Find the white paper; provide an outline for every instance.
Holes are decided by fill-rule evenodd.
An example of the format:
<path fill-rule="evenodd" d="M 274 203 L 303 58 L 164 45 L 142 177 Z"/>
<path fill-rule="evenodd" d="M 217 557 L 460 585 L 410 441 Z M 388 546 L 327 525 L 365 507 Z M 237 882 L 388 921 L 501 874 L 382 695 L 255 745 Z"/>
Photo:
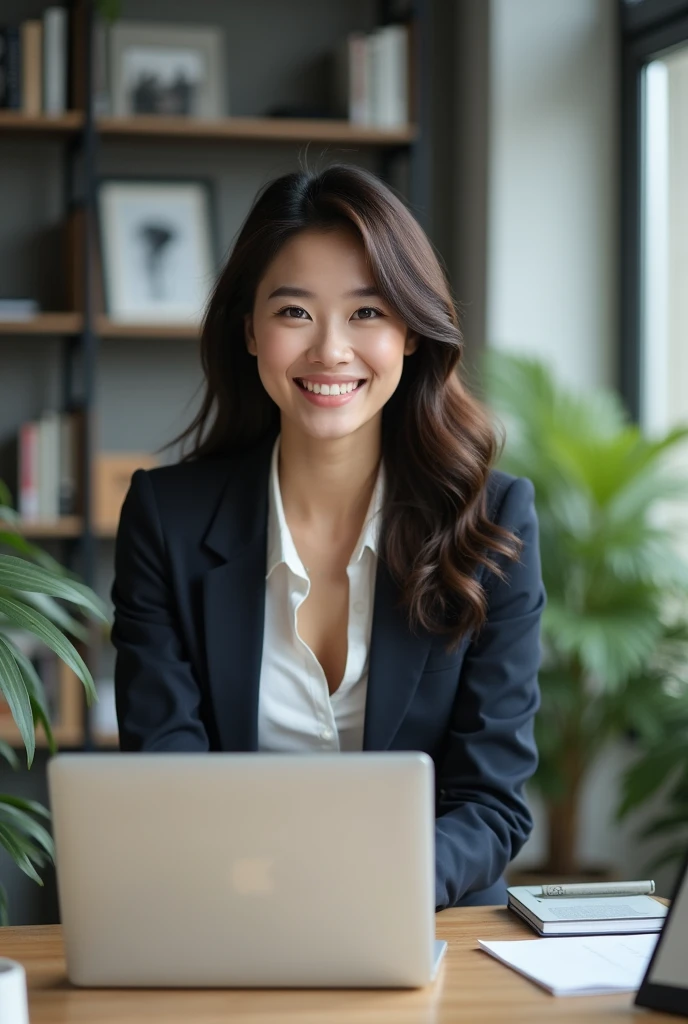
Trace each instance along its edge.
<path fill-rule="evenodd" d="M 592 995 L 635 990 L 639 988 L 658 938 L 656 934 L 617 935 L 545 938 L 531 940 L 497 941 L 478 940 L 482 949 L 556 995 Z"/>

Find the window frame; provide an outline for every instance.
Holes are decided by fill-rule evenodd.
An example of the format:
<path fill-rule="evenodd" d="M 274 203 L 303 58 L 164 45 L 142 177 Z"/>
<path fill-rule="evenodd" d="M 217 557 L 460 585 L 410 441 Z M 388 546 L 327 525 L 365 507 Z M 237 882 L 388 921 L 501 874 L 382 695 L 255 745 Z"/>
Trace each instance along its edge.
<path fill-rule="evenodd" d="M 620 245 L 619 384 L 622 397 L 632 419 L 638 423 L 641 413 L 642 320 L 642 233 L 641 228 L 642 178 L 642 77 L 644 66 L 671 48 L 688 42 L 688 0 L 641 0 L 635 3 L 621 0 L 621 176 Z"/>

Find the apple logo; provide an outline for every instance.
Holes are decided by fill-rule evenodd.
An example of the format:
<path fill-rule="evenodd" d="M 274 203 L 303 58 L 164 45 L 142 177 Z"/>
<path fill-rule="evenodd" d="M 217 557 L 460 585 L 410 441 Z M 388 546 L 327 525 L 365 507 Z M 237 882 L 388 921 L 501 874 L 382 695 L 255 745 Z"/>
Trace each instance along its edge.
<path fill-rule="evenodd" d="M 234 861 L 231 866 L 231 882 L 236 892 L 245 895 L 267 895 L 273 892 L 274 888 L 273 871 L 273 858 L 262 856 L 240 858 Z"/>

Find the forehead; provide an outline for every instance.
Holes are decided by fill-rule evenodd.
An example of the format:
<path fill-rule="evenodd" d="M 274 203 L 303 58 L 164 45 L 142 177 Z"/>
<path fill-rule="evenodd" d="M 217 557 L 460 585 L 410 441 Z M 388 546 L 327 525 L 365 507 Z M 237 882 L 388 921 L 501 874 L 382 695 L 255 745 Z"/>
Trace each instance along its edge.
<path fill-rule="evenodd" d="M 340 227 L 327 230 L 308 229 L 296 234 L 285 243 L 266 269 L 261 284 L 267 286 L 286 284 L 303 285 L 308 280 L 312 283 L 317 280 L 327 283 L 328 279 L 337 278 L 339 285 L 344 280 L 358 284 L 372 284 L 372 279 L 362 241 L 353 228 Z"/>

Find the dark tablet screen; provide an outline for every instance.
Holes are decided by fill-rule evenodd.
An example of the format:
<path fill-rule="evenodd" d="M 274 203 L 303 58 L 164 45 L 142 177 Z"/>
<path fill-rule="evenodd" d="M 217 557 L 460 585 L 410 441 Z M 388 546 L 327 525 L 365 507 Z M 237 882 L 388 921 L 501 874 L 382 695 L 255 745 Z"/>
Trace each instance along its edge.
<path fill-rule="evenodd" d="M 688 858 L 683 866 L 670 908 L 651 961 L 636 999 L 636 1004 L 660 1010 L 688 1015 Z"/>

